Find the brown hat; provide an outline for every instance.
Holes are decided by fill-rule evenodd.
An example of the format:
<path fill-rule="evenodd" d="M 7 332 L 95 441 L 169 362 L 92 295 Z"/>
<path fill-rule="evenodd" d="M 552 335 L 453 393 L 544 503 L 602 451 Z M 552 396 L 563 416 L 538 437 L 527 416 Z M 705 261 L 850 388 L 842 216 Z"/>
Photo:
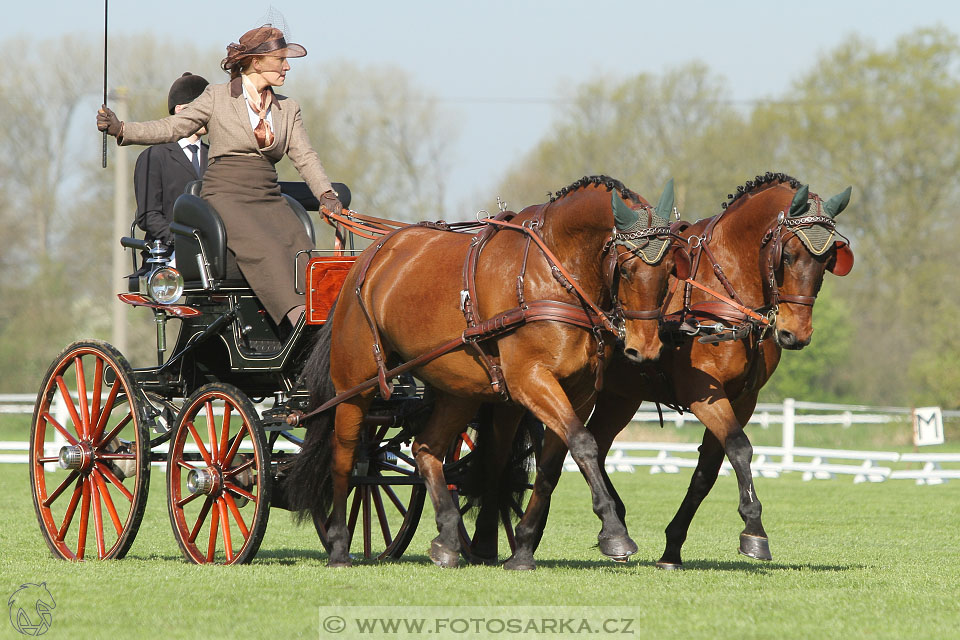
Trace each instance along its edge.
<path fill-rule="evenodd" d="M 186 71 L 181 77 L 174 81 L 168 93 L 168 108 L 170 115 L 174 114 L 176 105 L 187 104 L 191 102 L 201 95 L 208 84 L 208 81 L 202 77 Z"/>
<path fill-rule="evenodd" d="M 247 32 L 240 37 L 239 44 L 233 43 L 227 46 L 227 57 L 222 60 L 221 67 L 228 72 L 240 60 L 249 56 L 264 55 L 291 58 L 306 56 L 307 52 L 303 46 L 295 43 L 286 43 L 283 31 L 267 24 Z"/>

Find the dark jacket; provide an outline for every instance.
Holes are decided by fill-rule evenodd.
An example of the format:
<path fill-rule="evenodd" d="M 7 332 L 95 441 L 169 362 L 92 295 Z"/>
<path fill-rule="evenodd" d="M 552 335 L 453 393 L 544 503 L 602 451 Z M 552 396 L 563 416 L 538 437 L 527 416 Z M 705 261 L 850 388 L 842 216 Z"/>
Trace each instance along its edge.
<path fill-rule="evenodd" d="M 173 236 L 168 227 L 173 218 L 173 206 L 176 199 L 183 194 L 187 183 L 198 179 L 194 169 L 186 154 L 177 142 L 151 146 L 142 152 L 137 159 L 134 176 L 135 195 L 137 204 L 136 219 L 137 226 L 146 232 L 145 237 L 147 241 L 159 239 L 168 244 L 173 244 Z M 201 173 L 206 169 L 208 154 L 208 146 L 202 143 L 200 154 Z"/>

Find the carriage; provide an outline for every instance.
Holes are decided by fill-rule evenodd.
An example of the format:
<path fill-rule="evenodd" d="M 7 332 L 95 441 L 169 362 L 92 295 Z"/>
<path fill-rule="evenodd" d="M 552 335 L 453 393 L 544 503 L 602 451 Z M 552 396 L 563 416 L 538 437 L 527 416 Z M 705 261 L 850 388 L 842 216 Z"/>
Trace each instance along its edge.
<path fill-rule="evenodd" d="M 200 197 L 198 180 L 176 201 L 174 217 L 176 268 L 160 245 L 149 246 L 132 234 L 120 242 L 132 252 L 135 272 L 139 252 L 147 268 L 118 298 L 152 313 L 157 335 L 157 365 L 134 369 L 116 348 L 100 340 L 72 342 L 56 357 L 44 377 L 34 410 L 30 442 L 30 476 L 34 505 L 43 536 L 55 556 L 74 561 L 89 558 L 95 543 L 97 559 L 122 558 L 134 542 L 146 505 L 152 470 L 165 470 L 167 506 L 174 535 L 186 559 L 196 564 L 249 562 L 257 552 L 265 533 L 271 507 L 286 508 L 284 476 L 302 441 L 303 433 L 283 420 L 291 412 L 307 408 L 308 394 L 297 378 L 317 330 L 325 322 L 347 272 L 356 260 L 359 240 L 375 238 L 406 224 L 361 216 L 349 211 L 349 190 L 338 184 L 345 209 L 342 215 L 324 216 L 335 230 L 333 248 L 298 254 L 298 290 L 306 293 L 306 314 L 287 336 L 274 324 L 234 264 L 218 214 Z M 400 376 L 389 399 L 378 400 L 366 419 L 361 447 L 351 481 L 351 550 L 369 560 L 400 556 L 416 531 L 426 492 L 408 448 L 414 431 L 430 403 L 430 391 L 409 374 Z M 475 421 L 450 450 L 446 467 L 449 489 L 457 496 L 471 464 L 471 449 L 480 422 Z M 319 204 L 303 183 L 280 183 L 286 201 L 316 243 L 316 234 L 308 209 L 319 210 Z M 322 544 L 327 545 L 325 519 L 317 516 L 313 522 Z M 171 319 L 179 324 L 175 340 L 167 341 Z M 522 460 L 533 456 L 529 447 L 517 454 Z M 510 514 L 502 514 L 510 539 Z"/>

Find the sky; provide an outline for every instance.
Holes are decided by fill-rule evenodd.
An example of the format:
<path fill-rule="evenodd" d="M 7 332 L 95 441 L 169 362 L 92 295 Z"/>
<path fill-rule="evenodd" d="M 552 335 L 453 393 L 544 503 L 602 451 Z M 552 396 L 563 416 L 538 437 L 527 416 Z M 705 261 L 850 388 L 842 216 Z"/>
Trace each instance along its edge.
<path fill-rule="evenodd" d="M 450 207 L 468 207 L 496 196 L 490 193 L 511 163 L 544 136 L 571 88 L 600 73 L 623 79 L 643 72 L 656 74 L 694 60 L 706 62 L 714 73 L 726 79 L 732 100 L 746 104 L 759 99 L 783 97 L 792 82 L 811 69 L 818 59 L 854 33 L 882 48 L 890 47 L 897 37 L 922 26 L 942 25 L 960 35 L 960 3 L 955 0 L 802 0 L 795 2 L 739 0 L 688 0 L 669 2 L 614 0 L 533 0 L 439 1 L 341 0 L 329 3 L 312 0 L 114 0 L 109 3 L 110 33 L 136 34 L 149 32 L 164 37 L 197 39 L 197 45 L 226 47 L 273 7 L 285 17 L 293 41 L 304 44 L 312 61 L 330 65 L 345 60 L 361 65 L 393 65 L 410 72 L 417 86 L 438 99 L 460 133 L 454 142 L 448 186 Z M 4 8 L 0 39 L 21 33 L 47 39 L 69 33 L 103 34 L 103 2 L 99 0 L 46 0 L 37 4 L 18 2 Z M 318 149 L 322 159 L 336 150 Z"/>

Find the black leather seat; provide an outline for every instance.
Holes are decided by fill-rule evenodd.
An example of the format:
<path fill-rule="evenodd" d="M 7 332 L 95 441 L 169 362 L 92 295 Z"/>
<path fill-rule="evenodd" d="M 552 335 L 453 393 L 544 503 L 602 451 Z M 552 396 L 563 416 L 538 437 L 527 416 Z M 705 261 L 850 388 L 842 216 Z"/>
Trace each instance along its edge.
<path fill-rule="evenodd" d="M 173 219 L 175 224 L 171 228 L 175 234 L 175 246 L 178 269 L 187 284 L 201 281 L 201 269 L 195 256 L 203 254 L 209 263 L 209 274 L 214 287 L 248 287 L 236 266 L 235 259 L 227 247 L 227 238 L 222 219 L 211 205 L 199 197 L 203 181 L 197 180 L 188 184 L 185 191 L 174 204 Z M 316 242 L 315 232 L 311 218 L 301 203 L 285 193 L 284 198 L 303 225 L 312 242 Z M 203 245 L 203 253 L 194 235 L 182 232 L 183 227 L 197 230 Z"/>

